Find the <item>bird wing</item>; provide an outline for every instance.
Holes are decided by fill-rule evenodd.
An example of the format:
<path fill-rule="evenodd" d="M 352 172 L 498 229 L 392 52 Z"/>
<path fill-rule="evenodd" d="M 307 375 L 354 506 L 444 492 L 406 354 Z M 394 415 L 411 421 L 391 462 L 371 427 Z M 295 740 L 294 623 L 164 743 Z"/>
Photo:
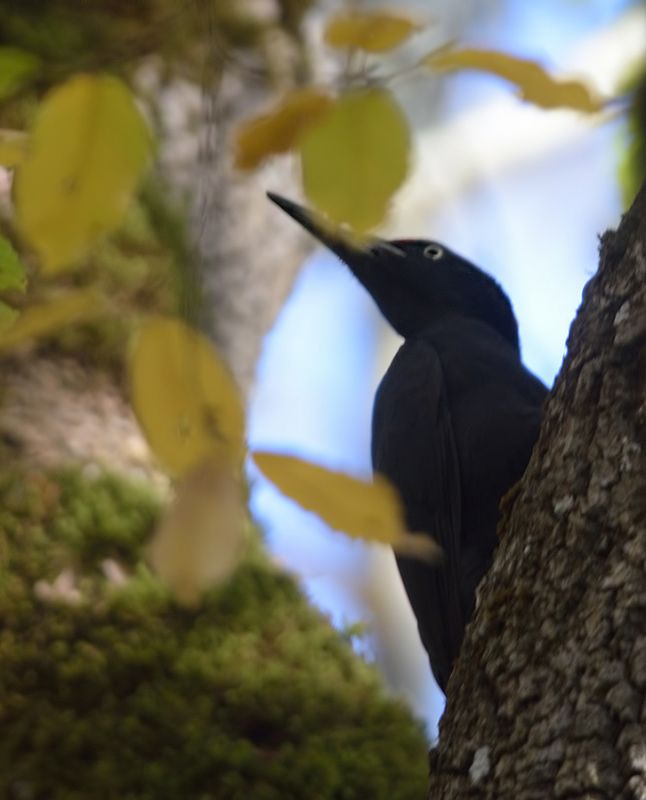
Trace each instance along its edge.
<path fill-rule="evenodd" d="M 461 532 L 461 485 L 459 464 L 442 366 L 436 350 L 430 342 L 423 340 L 408 340 L 403 344 L 384 377 L 377 393 L 373 417 L 372 454 L 373 468 L 391 480 L 400 493 L 406 510 L 406 520 L 410 531 L 429 533 L 444 550 L 444 559 L 440 565 L 430 565 L 422 561 L 402 556 L 397 557 L 398 567 L 438 684 L 444 689 L 461 642 L 465 623 L 461 606 L 458 574 Z"/>
<path fill-rule="evenodd" d="M 445 387 L 451 411 L 452 428 L 460 465 L 462 509 L 459 572 L 462 612 L 467 621 L 471 616 L 475 602 L 475 590 L 483 575 L 489 567 L 497 541 L 500 499 L 522 477 L 540 429 L 542 404 L 547 394 L 547 388 L 522 365 L 517 351 L 504 342 L 496 332 L 475 321 L 454 320 L 445 322 L 434 334 L 434 343 L 443 368 Z"/>
<path fill-rule="evenodd" d="M 476 588 L 491 564 L 493 553 L 498 541 L 497 526 L 500 516 L 500 500 L 522 477 L 540 429 L 541 413 L 541 402 L 528 401 L 522 394 L 524 376 L 520 364 L 512 381 L 482 385 L 465 394 L 465 402 L 452 404 L 452 409 L 457 448 L 460 455 L 462 498 L 462 529 L 460 563 L 460 585 L 463 614 L 469 619 L 474 609 Z"/>

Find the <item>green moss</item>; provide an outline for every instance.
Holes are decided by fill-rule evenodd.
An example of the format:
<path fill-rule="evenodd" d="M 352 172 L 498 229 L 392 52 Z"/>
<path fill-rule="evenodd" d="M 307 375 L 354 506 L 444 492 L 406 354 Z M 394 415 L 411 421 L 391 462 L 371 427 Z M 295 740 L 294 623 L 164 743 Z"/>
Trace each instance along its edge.
<path fill-rule="evenodd" d="M 0 484 L 0 796 L 58 800 L 89 797 L 238 799 L 331 798 L 421 799 L 425 795 L 426 745 L 420 727 L 400 704 L 386 697 L 373 671 L 305 600 L 294 581 L 271 565 L 257 549 L 224 587 L 206 594 L 200 607 L 192 612 L 180 607 L 142 561 L 142 549 L 154 526 L 159 504 L 146 490 L 106 475 L 92 480 L 75 471 L 57 475 L 5 476 Z M 81 600 L 44 598 L 39 580 L 53 583 L 64 570 L 73 568 Z M 124 586 L 111 584 L 100 567 L 106 557 L 118 560 L 130 577 Z"/>

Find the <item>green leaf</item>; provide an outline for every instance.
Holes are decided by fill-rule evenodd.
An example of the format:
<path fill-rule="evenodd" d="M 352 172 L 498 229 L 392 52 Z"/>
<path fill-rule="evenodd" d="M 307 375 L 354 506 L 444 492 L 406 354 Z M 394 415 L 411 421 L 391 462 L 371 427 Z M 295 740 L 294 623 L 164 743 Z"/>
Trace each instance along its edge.
<path fill-rule="evenodd" d="M 410 134 L 406 118 L 390 92 L 379 88 L 347 92 L 341 96 L 321 120 L 307 130 L 300 143 L 304 191 L 311 203 L 335 224 L 346 224 L 357 233 L 361 234 L 378 225 L 384 218 L 393 195 L 403 182 L 409 168 Z"/>
<path fill-rule="evenodd" d="M 481 71 L 496 75 L 516 85 L 522 99 L 546 109 L 567 108 L 587 113 L 595 113 L 604 109 L 604 101 L 582 81 L 558 79 L 550 76 L 538 62 L 484 49 L 447 47 L 434 52 L 422 59 L 422 64 L 438 71 L 448 72 L 468 69 Z"/>
<path fill-rule="evenodd" d="M 4 237 L 0 235 L 0 291 L 7 290 L 15 290 L 24 291 L 26 284 L 26 277 L 24 268 L 18 256 L 11 243 Z"/>
<path fill-rule="evenodd" d="M 114 77 L 97 75 L 78 75 L 48 93 L 41 106 L 33 129 L 28 155 L 17 171 L 15 193 L 17 222 L 24 234 L 40 255 L 45 269 L 54 271 L 70 265 L 81 257 L 99 237 L 118 226 L 151 155 L 151 136 L 128 88 Z"/>
<path fill-rule="evenodd" d="M 39 68 L 41 63 L 39 59 L 31 53 L 9 46 L 2 46 L 0 50 L 0 99 L 4 99 L 18 90 Z"/>

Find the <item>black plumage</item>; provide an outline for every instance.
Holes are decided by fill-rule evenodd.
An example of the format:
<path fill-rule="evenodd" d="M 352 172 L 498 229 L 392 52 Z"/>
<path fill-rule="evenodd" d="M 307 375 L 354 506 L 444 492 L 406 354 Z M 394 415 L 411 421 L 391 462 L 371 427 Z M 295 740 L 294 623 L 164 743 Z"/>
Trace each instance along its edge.
<path fill-rule="evenodd" d="M 387 320 L 405 339 L 384 376 L 375 397 L 372 431 L 372 468 L 388 477 L 401 493 L 409 530 L 430 533 L 444 549 L 444 559 L 438 566 L 398 555 L 397 562 L 436 681 L 444 691 L 468 622 L 474 610 L 476 586 L 490 565 L 495 546 L 500 499 L 522 476 L 539 431 L 542 404 L 548 389 L 521 364 L 516 321 L 508 297 L 490 276 L 440 244 L 420 240 L 387 242 L 377 239 L 361 247 L 326 226 L 305 209 L 274 194 L 269 197 L 338 255 L 368 290 Z"/>

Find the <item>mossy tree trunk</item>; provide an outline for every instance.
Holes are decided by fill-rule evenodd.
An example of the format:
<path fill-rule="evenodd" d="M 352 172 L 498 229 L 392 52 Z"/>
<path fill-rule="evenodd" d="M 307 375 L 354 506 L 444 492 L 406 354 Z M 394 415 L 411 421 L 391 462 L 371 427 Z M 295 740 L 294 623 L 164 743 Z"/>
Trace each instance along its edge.
<path fill-rule="evenodd" d="M 522 800 L 550 798 L 646 798 L 646 190 L 644 186 L 617 230 L 603 236 L 599 271 L 588 284 L 568 341 L 568 354 L 547 405 L 541 435 L 523 480 L 505 500 L 500 544 L 492 568 L 479 590 L 479 604 L 450 683 L 438 750 L 433 751 L 429 799 L 474 797 Z"/>
<path fill-rule="evenodd" d="M 0 106 L 0 127 L 26 127 L 31 121 L 33 101 L 53 82 L 61 81 L 93 54 L 109 67 L 118 63 L 114 45 L 125 37 L 121 25 L 132 27 L 127 75 L 145 99 L 159 135 L 159 169 L 149 179 L 120 228 L 105 238 L 79 267 L 73 280 L 125 301 L 119 320 L 78 325 L 28 349 L 1 355 L 0 462 L 46 468 L 71 463 L 94 463 L 165 482 L 152 465 L 148 449 L 133 418 L 124 390 L 123 355 L 137 312 L 181 313 L 203 328 L 222 353 L 246 398 L 251 387 L 263 338 L 273 322 L 311 245 L 306 236 L 266 200 L 263 189 L 273 187 L 294 195 L 294 168 L 286 159 L 248 175 L 233 169 L 231 140 L 240 121 L 270 104 L 288 88 L 306 79 L 300 21 L 311 0 L 271 0 L 271 15 L 244 3 L 197 4 L 186 12 L 180 32 L 171 2 L 157 0 L 136 12 L 107 7 L 96 10 L 97 18 L 78 18 L 70 0 L 57 0 L 41 21 L 41 9 L 15 7 L 0 20 L 0 43 L 32 51 L 50 66 L 41 84 L 24 89 L 29 102 L 4 98 Z M 32 34 L 38 20 L 56 37 L 79 26 L 75 51 L 65 57 Z M 0 186 L 0 227 L 11 229 L 9 181 Z M 45 294 L 52 282 L 36 275 L 31 286 L 45 284 Z M 146 58 L 159 48 L 158 59 Z"/>

